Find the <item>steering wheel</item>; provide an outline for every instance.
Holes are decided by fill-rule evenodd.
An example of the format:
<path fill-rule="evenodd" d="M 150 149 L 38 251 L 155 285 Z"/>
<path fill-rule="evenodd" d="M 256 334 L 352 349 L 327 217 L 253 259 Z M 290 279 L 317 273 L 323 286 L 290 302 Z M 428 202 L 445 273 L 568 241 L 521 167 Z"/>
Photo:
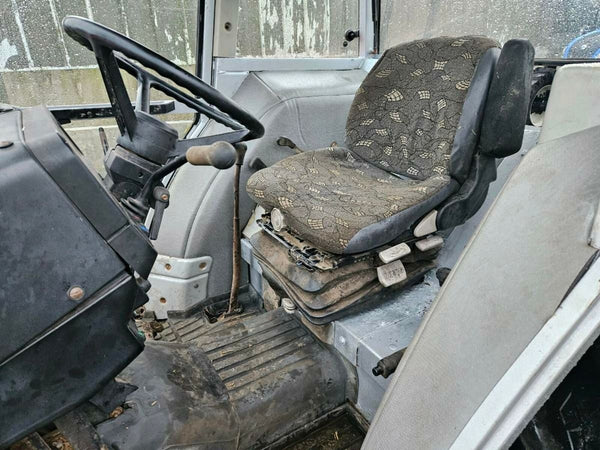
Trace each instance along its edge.
<path fill-rule="evenodd" d="M 170 127 L 149 115 L 149 92 L 151 88 L 161 91 L 196 111 L 234 130 L 234 133 L 226 133 L 216 138 L 232 143 L 259 138 L 264 134 L 264 128 L 258 120 L 235 103 L 201 80 L 158 54 L 135 41 L 109 28 L 84 18 L 68 15 L 63 21 L 63 27 L 67 34 L 79 43 L 94 52 L 97 60 L 122 138 L 125 147 L 151 160 L 162 164 L 171 157 L 181 155 L 191 146 L 215 142 L 214 136 L 210 139 L 202 138 L 173 141 L 172 134 L 166 132 Z M 123 69 L 137 78 L 138 85 L 136 107 L 134 111 L 126 89 L 119 68 Z M 166 80 L 188 90 L 192 95 L 186 93 Z M 151 69 L 165 79 L 159 78 L 145 69 Z M 144 66 L 137 65 L 134 60 Z M 145 148 L 149 144 L 152 149 Z"/>
<path fill-rule="evenodd" d="M 121 164 L 130 164 L 129 172 L 137 174 L 140 167 L 153 167 L 147 177 L 140 172 L 141 181 L 132 179 L 142 188 L 133 199 L 124 194 L 120 200 L 141 218 L 145 217 L 149 206 L 153 205 L 152 192 L 163 177 L 186 162 L 211 164 L 219 168 L 231 167 L 235 154 L 232 146 L 224 146 L 221 141 L 234 144 L 261 137 L 264 133 L 264 128 L 258 120 L 234 102 L 203 81 L 158 54 L 135 41 L 105 26 L 81 17 L 67 16 L 63 21 L 63 28 L 69 36 L 95 54 L 121 136 L 116 140 L 120 146 L 142 158 L 135 167 L 128 156 L 123 157 Z M 180 140 L 175 129 L 149 114 L 151 88 L 162 92 L 201 114 L 233 130 L 234 131 L 211 136 Z M 119 69 L 124 70 L 137 79 L 137 97 L 134 110 Z M 211 147 L 204 147 L 204 154 L 198 153 L 199 147 L 217 143 Z M 191 157 L 186 158 L 188 150 L 197 152 Z M 180 90 L 185 88 L 189 93 Z"/>

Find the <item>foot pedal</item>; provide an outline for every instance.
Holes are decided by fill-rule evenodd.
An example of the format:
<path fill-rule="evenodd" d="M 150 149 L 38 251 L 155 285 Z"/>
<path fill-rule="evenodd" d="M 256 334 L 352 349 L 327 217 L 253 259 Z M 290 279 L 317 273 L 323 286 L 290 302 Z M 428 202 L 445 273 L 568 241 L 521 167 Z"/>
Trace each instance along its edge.
<path fill-rule="evenodd" d="M 415 245 L 417 249 L 423 252 L 439 247 L 443 246 L 443 238 L 439 236 L 430 236 L 427 238 L 416 242 Z"/>
<path fill-rule="evenodd" d="M 408 278 L 407 276 L 405 268 L 401 260 L 397 260 L 388 264 L 381 266 L 377 268 L 377 273 L 379 281 L 384 287 L 388 287 L 401 282 Z"/>
<path fill-rule="evenodd" d="M 402 243 L 386 249 L 382 251 L 378 254 L 381 261 L 386 264 L 390 263 L 403 257 L 411 253 L 411 249 L 406 243 Z"/>

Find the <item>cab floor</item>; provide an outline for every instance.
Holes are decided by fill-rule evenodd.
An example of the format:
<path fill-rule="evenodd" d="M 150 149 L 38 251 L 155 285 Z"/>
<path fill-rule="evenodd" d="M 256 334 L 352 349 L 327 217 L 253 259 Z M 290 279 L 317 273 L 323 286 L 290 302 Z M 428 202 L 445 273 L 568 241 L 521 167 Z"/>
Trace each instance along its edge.
<path fill-rule="evenodd" d="M 306 450 L 310 449 L 345 450 L 359 450 L 365 437 L 365 433 L 348 412 L 343 412 L 338 416 L 330 419 L 320 426 L 286 446 L 280 447 L 285 450 Z"/>
<path fill-rule="evenodd" d="M 324 346 L 294 318 L 280 309 L 266 312 L 250 305 L 241 315 L 211 324 L 202 314 L 189 318 L 169 320 L 160 333 L 160 340 L 148 340 L 145 349 L 136 360 L 120 374 L 119 380 L 138 387 L 127 398 L 127 407 L 121 415 L 97 426 L 97 430 L 108 445 L 121 450 L 192 446 L 203 449 L 244 449 L 269 447 L 275 442 L 304 428 L 345 403 L 348 383 L 347 372 L 339 356 Z M 290 448 L 348 448 L 361 438 L 342 418 L 321 427 L 324 434 L 315 433 L 310 439 L 317 439 L 317 447 L 308 445 Z M 331 438 L 346 446 L 331 447 Z"/>

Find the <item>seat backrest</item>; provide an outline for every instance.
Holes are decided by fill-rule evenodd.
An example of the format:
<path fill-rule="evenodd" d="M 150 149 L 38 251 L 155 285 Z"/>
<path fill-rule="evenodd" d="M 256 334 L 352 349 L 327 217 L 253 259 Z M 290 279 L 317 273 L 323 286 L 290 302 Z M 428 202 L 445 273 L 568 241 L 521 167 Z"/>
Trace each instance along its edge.
<path fill-rule="evenodd" d="M 483 37 L 466 36 L 459 38 L 444 37 L 415 41 L 390 48 L 382 56 L 364 80 L 357 92 L 349 113 L 346 126 L 346 145 L 360 157 L 387 171 L 422 180 L 436 174 L 449 174 L 462 183 L 467 177 L 475 145 L 472 139 L 454 139 L 459 129 L 464 104 L 479 62 L 489 50 L 492 54 L 486 60 L 483 93 L 476 98 L 474 108 L 483 110 L 490 78 L 497 60 L 499 43 L 495 40 Z"/>

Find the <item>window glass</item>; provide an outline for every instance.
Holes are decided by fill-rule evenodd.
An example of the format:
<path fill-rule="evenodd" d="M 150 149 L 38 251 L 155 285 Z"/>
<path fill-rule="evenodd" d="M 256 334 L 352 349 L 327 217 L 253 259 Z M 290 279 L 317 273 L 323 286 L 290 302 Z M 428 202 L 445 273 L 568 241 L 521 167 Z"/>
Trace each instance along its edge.
<path fill-rule="evenodd" d="M 352 57 L 358 55 L 358 38 L 351 42 L 347 47 L 342 46 L 346 29 L 358 30 L 358 0 L 240 0 L 237 46 L 237 57 Z"/>
<path fill-rule="evenodd" d="M 382 0 L 381 40 L 383 50 L 399 43 L 418 39 L 444 35 L 455 36 L 473 34 L 493 37 L 502 43 L 512 38 L 525 38 L 530 40 L 536 49 L 536 57 L 543 58 L 570 57 L 585 57 L 590 58 L 600 56 L 600 18 L 598 0 L 424 0 L 412 1 Z"/>
<path fill-rule="evenodd" d="M 60 105 L 109 103 L 103 82 L 92 52 L 77 43 L 64 33 L 61 26 L 62 19 L 69 14 L 89 18 L 116 30 L 152 49 L 189 71 L 194 71 L 196 46 L 197 0 L 0 0 L 0 102 L 23 106 L 40 105 Z M 97 169 L 102 172 L 102 154 L 97 128 L 103 125 L 112 144 L 117 137 L 117 128 L 113 119 L 75 121 L 65 127 L 74 140 L 91 159 Z M 193 120 L 193 114 L 173 114 L 167 119 L 182 135 Z M 136 81 L 128 76 L 123 76 L 131 98 L 135 99 Z M 165 97 L 153 92 L 153 101 Z"/>

